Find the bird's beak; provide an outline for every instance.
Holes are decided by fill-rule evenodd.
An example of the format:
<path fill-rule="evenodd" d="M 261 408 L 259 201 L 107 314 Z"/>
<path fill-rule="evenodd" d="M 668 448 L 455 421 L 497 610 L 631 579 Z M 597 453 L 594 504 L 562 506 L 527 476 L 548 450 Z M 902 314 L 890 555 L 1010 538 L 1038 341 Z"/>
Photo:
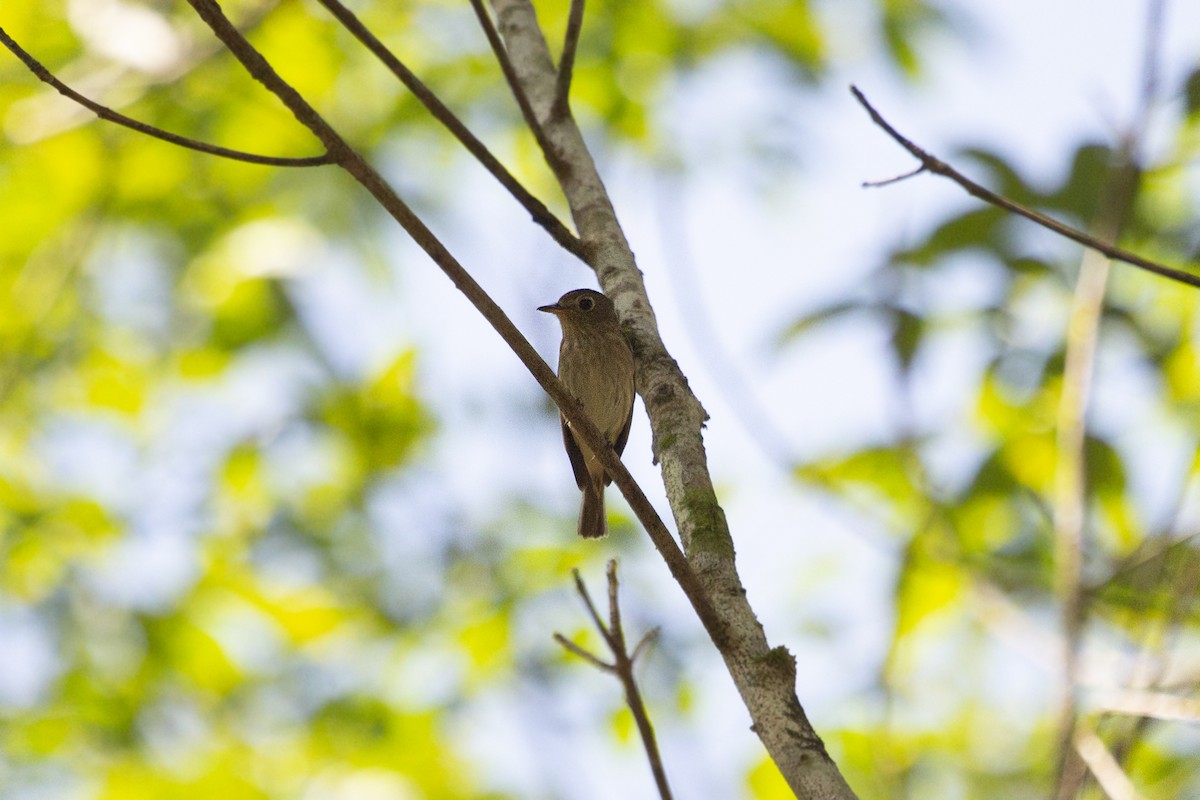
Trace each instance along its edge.
<path fill-rule="evenodd" d="M 538 307 L 537 310 L 543 312 L 559 315 L 565 311 L 562 307 L 556 304 L 551 304 Z"/>

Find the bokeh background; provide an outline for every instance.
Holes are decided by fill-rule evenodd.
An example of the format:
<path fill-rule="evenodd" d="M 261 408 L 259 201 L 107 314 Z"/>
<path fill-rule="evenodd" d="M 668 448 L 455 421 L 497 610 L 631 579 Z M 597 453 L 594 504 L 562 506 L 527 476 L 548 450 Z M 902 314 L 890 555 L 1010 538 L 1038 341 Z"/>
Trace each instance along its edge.
<path fill-rule="evenodd" d="M 629 635 L 662 628 L 638 673 L 679 798 L 787 797 L 714 650 L 615 491 L 609 494 L 612 535 L 598 544 L 574 539 L 575 492 L 552 407 L 502 343 L 367 195 L 335 169 L 267 169 L 188 152 L 100 121 L 53 93 L 5 52 L 0 72 L 0 798 L 144 798 L 650 798 L 654 789 L 618 684 L 557 648 L 554 631 L 598 649 L 569 579 L 573 567 L 600 593 L 605 560 L 618 557 Z M 771 640 L 798 656 L 800 701 L 862 798 L 1045 797 L 1053 777 L 1062 673 L 1050 516 L 1064 340 L 1080 248 L 981 205 L 947 182 L 926 175 L 877 190 L 859 186 L 914 166 L 852 100 L 854 81 L 904 133 L 1008 195 L 1082 227 L 1094 219 L 1114 146 L 1132 132 L 1145 175 L 1123 223 L 1128 248 L 1173 263 L 1193 263 L 1200 243 L 1200 6 L 1189 2 L 890 0 L 593 0 L 588 6 L 572 98 L 642 267 L 664 338 L 711 415 L 705 439 L 749 594 Z M 1196 291 L 1117 265 L 1110 278 L 1089 418 L 1089 503 L 1081 709 L 1144 798 L 1200 798 L 1197 483 L 1200 394 Z M 223 3 L 280 72 L 376 163 L 551 362 L 558 346 L 555 322 L 533 309 L 595 278 L 552 243 L 315 2 Z M 17 1 L 0 5 L 0 25 L 72 87 L 133 117 L 194 138 L 271 155 L 314 155 L 318 144 L 222 50 L 185 3 L 119 0 Z M 465 1 L 361 1 L 352 7 L 553 209 L 566 214 Z M 1125 687 L 1161 689 L 1184 701 L 1167 720 L 1106 713 L 1103 698 Z M 625 460 L 663 513 L 667 511 L 639 410 Z M 567 3 L 537 3 L 551 42 L 561 42 Z"/>

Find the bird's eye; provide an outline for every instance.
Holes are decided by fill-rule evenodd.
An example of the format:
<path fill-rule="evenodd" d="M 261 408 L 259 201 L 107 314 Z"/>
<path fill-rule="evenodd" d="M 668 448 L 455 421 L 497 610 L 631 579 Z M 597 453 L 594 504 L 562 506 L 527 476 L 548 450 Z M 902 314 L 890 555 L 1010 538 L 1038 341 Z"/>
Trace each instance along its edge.
<path fill-rule="evenodd" d="M 580 309 L 584 311 L 588 311 L 593 308 L 594 302 L 591 298 L 585 297 L 579 301 L 578 305 Z"/>

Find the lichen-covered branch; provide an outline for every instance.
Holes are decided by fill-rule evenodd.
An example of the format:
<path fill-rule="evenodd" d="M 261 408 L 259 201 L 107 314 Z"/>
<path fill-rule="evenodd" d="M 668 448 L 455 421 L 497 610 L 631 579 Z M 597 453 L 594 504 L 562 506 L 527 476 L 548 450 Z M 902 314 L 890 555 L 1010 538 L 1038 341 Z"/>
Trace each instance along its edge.
<path fill-rule="evenodd" d="M 749 603 L 736 570 L 733 542 L 709 474 L 702 434 L 706 413 L 663 343 L 640 272 L 590 152 L 573 117 L 556 106 L 558 75 L 532 5 L 528 0 L 491 0 L 511 66 L 534 114 L 545 156 L 567 199 L 578 232 L 605 293 L 612 298 L 637 359 L 637 387 L 645 402 L 654 435 L 654 456 L 661 465 L 665 488 L 689 564 L 695 570 L 720 622 L 723 637 L 714 640 L 747 707 L 756 732 L 797 797 L 826 799 L 854 797 L 808 720 L 797 697 L 795 659 L 783 648 L 771 648 Z"/>

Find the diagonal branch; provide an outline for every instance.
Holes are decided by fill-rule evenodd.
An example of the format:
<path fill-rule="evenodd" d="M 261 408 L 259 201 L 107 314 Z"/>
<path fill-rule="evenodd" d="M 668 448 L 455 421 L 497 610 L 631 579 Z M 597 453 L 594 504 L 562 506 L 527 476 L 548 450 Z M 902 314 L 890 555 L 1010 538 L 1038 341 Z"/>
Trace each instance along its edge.
<path fill-rule="evenodd" d="M 543 152 L 548 158 L 551 152 L 544 132 L 531 103 L 517 75 L 506 46 L 490 16 L 482 0 L 471 0 L 471 4 L 505 78 L 527 124 Z"/>
<path fill-rule="evenodd" d="M 928 152 L 898 132 L 871 104 L 857 87 L 851 85 L 851 91 L 860 104 L 866 109 L 874 123 L 921 162 L 921 168 L 899 179 L 925 171 L 951 179 L 974 197 L 1030 220 L 1058 234 L 1099 252 L 1106 256 L 1172 280 L 1195 287 L 1200 287 L 1200 275 L 1170 267 L 1134 254 L 1017 203 L 982 186 Z M 897 178 L 876 183 L 864 183 L 867 187 L 895 182 Z"/>
<path fill-rule="evenodd" d="M 1074 750 L 1095 777 L 1107 796 L 1113 800 L 1141 800 L 1142 796 L 1137 790 L 1107 747 L 1097 734 L 1090 730 L 1082 730 L 1074 737 L 1073 744 Z"/>
<path fill-rule="evenodd" d="M 570 8 L 562 53 L 557 70 L 557 75 L 552 113 L 558 116 L 564 116 L 569 113 L 569 97 L 578 45 L 582 28 L 585 0 L 571 0 Z"/>
<path fill-rule="evenodd" d="M 594 624 L 606 642 L 611 648 L 613 644 L 612 631 L 604 625 L 577 568 L 573 569 L 572 573 L 577 592 L 580 596 Z"/>
<path fill-rule="evenodd" d="M 285 104 L 296 118 L 325 144 L 337 163 L 359 182 L 402 227 L 467 298 L 510 347 L 599 459 L 630 505 L 692 605 L 710 637 L 718 643 L 725 639 L 724 627 L 695 572 L 648 498 L 577 400 L 565 387 L 512 321 L 384 179 L 289 83 L 285 82 L 224 15 L 216 0 L 187 0 L 250 74 Z"/>
<path fill-rule="evenodd" d="M 579 239 L 535 196 L 524 187 L 448 107 L 393 53 L 339 0 L 318 0 L 324 7 L 398 78 L 401 82 L 427 109 L 468 151 L 530 214 L 533 220 L 547 231 L 558 244 L 586 262 L 587 256 Z"/>
<path fill-rule="evenodd" d="M 636 663 L 640 656 L 652 646 L 657 640 L 660 634 L 660 630 L 656 627 L 647 631 L 641 638 L 630 656 L 630 660 Z"/>
<path fill-rule="evenodd" d="M 589 662 L 599 670 L 615 674 L 615 666 L 604 661 L 599 657 L 568 639 L 560 633 L 555 632 L 553 637 L 562 647 L 577 656 Z"/>
<path fill-rule="evenodd" d="M 264 165 L 288 167 L 310 167 L 333 163 L 333 159 L 329 152 L 319 156 L 294 158 L 259 155 L 218 146 L 174 134 L 126 116 L 90 99 L 72 89 L 56 77 L 42 64 L 0 28 L 0 42 L 18 57 L 35 76 L 69 99 L 93 112 L 100 118 L 149 136 L 191 150 L 243 162 Z"/>
<path fill-rule="evenodd" d="M 720 636 L 713 639 L 752 719 L 752 727 L 797 797 L 844 800 L 855 796 L 809 721 L 796 692 L 796 660 L 785 647 L 772 647 L 751 606 L 737 570 L 734 544 L 709 471 L 703 437 L 706 412 L 662 340 L 641 273 L 589 148 L 571 115 L 557 116 L 552 112 L 558 76 L 531 0 L 491 0 L 504 40 L 505 54 L 540 124 L 539 137 L 547 161 L 562 188 L 581 239 L 596 257 L 593 263 L 602 289 L 613 301 L 636 360 L 636 388 L 644 400 L 654 434 L 652 446 L 689 565 L 716 616 Z"/>
<path fill-rule="evenodd" d="M 605 626 L 577 569 L 572 571 L 577 590 L 595 625 L 611 651 L 615 661 L 610 664 L 568 640 L 560 634 L 554 633 L 555 640 L 568 651 L 583 658 L 601 670 L 615 674 L 622 684 L 626 702 L 635 720 L 661 799 L 668 800 L 672 797 L 652 726 L 633 673 L 633 668 L 640 650 L 653 631 L 644 636 L 632 656 L 627 650 L 621 621 L 618 598 L 617 561 L 613 559 L 608 561 L 606 571 L 609 605 L 609 626 Z"/>

